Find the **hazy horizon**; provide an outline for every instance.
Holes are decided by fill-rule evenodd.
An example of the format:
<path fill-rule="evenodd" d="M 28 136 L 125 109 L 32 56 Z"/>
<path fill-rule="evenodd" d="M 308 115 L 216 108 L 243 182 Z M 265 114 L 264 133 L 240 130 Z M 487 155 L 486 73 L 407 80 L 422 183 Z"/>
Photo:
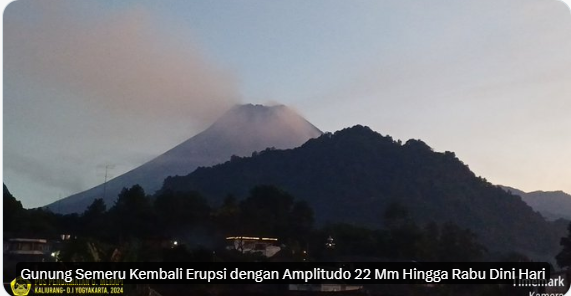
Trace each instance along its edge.
<path fill-rule="evenodd" d="M 568 7 L 558 0 L 513 0 L 460 3 L 439 0 L 423 1 L 328 1 L 246 2 L 224 1 L 197 3 L 182 1 L 86 1 L 54 0 L 49 2 L 22 0 L 10 4 L 4 12 L 4 62 L 3 181 L 26 208 L 40 206 L 103 183 L 106 165 L 112 178 L 140 165 L 203 130 L 232 105 L 246 103 L 280 103 L 293 108 L 322 131 L 333 131 L 359 124 L 404 141 L 413 138 L 423 140 L 436 151 L 452 151 L 477 174 L 496 184 L 506 185 L 528 192 L 538 190 L 571 192 L 571 14 Z"/>

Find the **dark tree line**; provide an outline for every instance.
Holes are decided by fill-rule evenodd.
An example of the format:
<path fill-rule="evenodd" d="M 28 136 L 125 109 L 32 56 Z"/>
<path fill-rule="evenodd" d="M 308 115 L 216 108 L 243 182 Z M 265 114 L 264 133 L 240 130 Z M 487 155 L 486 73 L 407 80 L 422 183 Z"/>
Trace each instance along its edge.
<path fill-rule="evenodd" d="M 129 188 L 124 188 L 113 205 L 109 209 L 102 199 L 95 199 L 83 213 L 66 215 L 56 214 L 44 209 L 23 209 L 20 203 L 5 189 L 4 207 L 6 215 L 5 232 L 9 237 L 27 237 L 58 238 L 62 234 L 68 234 L 73 238 L 65 247 L 61 255 L 70 260 L 89 261 L 97 258 L 101 260 L 110 259 L 116 249 L 121 251 L 122 258 L 128 257 L 137 260 L 164 258 L 173 256 L 180 258 L 181 251 L 189 260 L 199 258 L 203 251 L 194 254 L 185 249 L 224 248 L 225 236 L 266 236 L 279 237 L 282 243 L 298 245 L 304 244 L 313 228 L 313 210 L 304 202 L 296 201 L 291 195 L 273 186 L 260 186 L 253 188 L 248 196 L 240 202 L 230 195 L 223 204 L 214 208 L 197 192 L 185 192 L 163 191 L 154 196 L 148 196 L 138 184 Z M 170 250 L 171 255 L 159 254 L 164 247 L 170 248 L 169 242 L 176 241 L 179 245 L 178 250 Z"/>
<path fill-rule="evenodd" d="M 486 254 L 486 248 L 478 242 L 477 237 L 470 231 L 462 228 L 450 222 L 442 224 L 430 223 L 423 226 L 417 224 L 410 216 L 406 207 L 393 202 L 387 209 L 382 218 L 384 228 L 374 229 L 348 224 L 332 224 L 316 231 L 318 239 L 324 242 L 326 237 L 331 236 L 336 239 L 335 256 L 351 261 L 366 260 L 386 260 L 434 262 L 466 262 L 483 260 Z M 317 248 L 314 252 L 320 252 Z"/>
<path fill-rule="evenodd" d="M 487 251 L 472 232 L 451 222 L 418 224 L 412 218 L 407 208 L 397 203 L 390 204 L 379 219 L 379 227 L 375 229 L 348 223 L 328 224 L 319 228 L 314 227 L 314 212 L 306 202 L 297 200 L 290 194 L 274 186 L 256 186 L 242 201 L 229 194 L 220 206 L 212 206 L 197 192 L 186 192 L 163 191 L 155 196 L 148 196 L 140 186 L 136 185 L 128 189 L 124 188 L 113 205 L 109 209 L 102 199 L 96 199 L 82 214 L 60 215 L 41 209 L 23 209 L 21 203 L 14 198 L 4 185 L 4 228 L 6 236 L 43 237 L 57 237 L 61 234 L 69 234 L 76 239 L 69 241 L 62 252 L 63 260 L 78 261 L 110 260 L 119 249 L 123 260 L 211 260 L 211 249 L 223 249 L 224 237 L 237 235 L 278 237 L 290 260 L 318 260 L 331 256 L 342 258 L 360 258 L 367 257 L 381 259 L 427 261 L 477 261 L 486 259 Z M 568 236 L 561 239 L 562 249 L 556 259 L 561 267 L 571 267 L 571 223 Z M 180 240 L 182 246 L 164 252 L 164 246 L 155 242 Z M 336 248 L 328 254 L 324 244 L 330 235 L 336 242 Z M 528 260 L 524 256 L 513 254 L 503 260 Z M 260 258 L 239 258 L 235 260 L 259 260 Z"/>
<path fill-rule="evenodd" d="M 568 227 L 568 233 L 567 237 L 565 237 L 561 238 L 560 244 L 562 248 L 561 252 L 556 256 L 556 258 L 557 262 L 560 267 L 565 268 L 571 269 L 571 222 Z"/>

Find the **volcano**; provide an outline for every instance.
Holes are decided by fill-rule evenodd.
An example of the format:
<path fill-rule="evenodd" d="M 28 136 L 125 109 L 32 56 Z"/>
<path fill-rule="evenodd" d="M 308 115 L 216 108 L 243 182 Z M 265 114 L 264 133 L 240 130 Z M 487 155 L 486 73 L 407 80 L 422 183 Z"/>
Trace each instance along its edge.
<path fill-rule="evenodd" d="M 81 213 L 97 198 L 103 198 L 108 207 L 112 206 L 122 188 L 138 184 L 142 186 L 147 193 L 153 193 L 161 187 L 165 178 L 169 176 L 187 175 L 199 167 L 210 166 L 228 161 L 233 155 L 240 156 L 247 156 L 267 148 L 286 149 L 297 147 L 310 139 L 322 135 L 321 131 L 290 108 L 284 105 L 268 106 L 247 104 L 235 106 L 224 114 L 208 128 L 161 155 L 138 167 L 126 173 L 88 190 L 64 198 L 46 206 L 53 212 L 65 214 L 70 213 Z"/>

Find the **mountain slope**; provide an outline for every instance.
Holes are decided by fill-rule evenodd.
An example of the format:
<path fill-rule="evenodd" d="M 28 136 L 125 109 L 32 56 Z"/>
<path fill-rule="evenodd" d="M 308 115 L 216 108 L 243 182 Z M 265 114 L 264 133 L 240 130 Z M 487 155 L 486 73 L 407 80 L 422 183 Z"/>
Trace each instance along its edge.
<path fill-rule="evenodd" d="M 507 186 L 502 186 L 504 189 L 522 197 L 522 200 L 534 209 L 539 212 L 547 219 L 551 220 L 564 219 L 571 220 L 571 195 L 568 194 L 562 191 L 536 191 L 527 193 Z"/>
<path fill-rule="evenodd" d="M 557 252 L 560 233 L 518 197 L 510 194 L 473 174 L 467 166 L 457 159 L 453 152 L 437 153 L 420 140 L 409 140 L 405 145 L 374 132 L 366 127 L 356 126 L 310 140 L 297 149 L 278 151 L 268 150 L 249 158 L 236 158 L 226 163 L 209 168 L 200 168 L 186 176 L 170 177 L 165 180 L 163 190 L 188 191 L 197 189 L 214 203 L 220 203 L 228 193 L 243 197 L 254 185 L 269 184 L 278 186 L 310 204 L 314 208 L 317 222 L 340 221 L 375 226 L 380 226 L 384 209 L 393 201 L 406 205 L 418 222 L 441 222 L 451 221 L 463 227 L 472 229 L 492 251 L 519 251 L 534 257 L 545 259 Z"/>
<path fill-rule="evenodd" d="M 141 185 L 149 194 L 158 190 L 167 176 L 182 175 L 188 174 L 200 166 L 210 166 L 228 160 L 233 155 L 245 156 L 268 147 L 283 148 L 297 147 L 309 139 L 320 135 L 321 131 L 289 108 L 282 105 L 269 107 L 249 104 L 237 106 L 227 112 L 206 130 L 182 143 L 152 160 L 130 171 L 107 182 L 105 192 L 104 201 L 110 207 L 123 187 L 129 187 L 135 184 Z M 53 211 L 60 213 L 82 212 L 94 199 L 103 197 L 104 185 L 102 184 L 91 189 L 72 195 L 47 206 Z"/>

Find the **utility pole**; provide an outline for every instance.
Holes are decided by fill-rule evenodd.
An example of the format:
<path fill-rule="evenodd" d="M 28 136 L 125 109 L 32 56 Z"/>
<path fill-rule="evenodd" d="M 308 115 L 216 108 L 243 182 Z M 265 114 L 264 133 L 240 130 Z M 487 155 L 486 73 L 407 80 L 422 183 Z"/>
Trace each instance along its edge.
<path fill-rule="evenodd" d="M 106 165 L 105 168 L 104 186 L 103 191 L 103 200 L 105 200 L 106 191 L 106 187 L 108 174 L 108 170 L 111 165 Z"/>

